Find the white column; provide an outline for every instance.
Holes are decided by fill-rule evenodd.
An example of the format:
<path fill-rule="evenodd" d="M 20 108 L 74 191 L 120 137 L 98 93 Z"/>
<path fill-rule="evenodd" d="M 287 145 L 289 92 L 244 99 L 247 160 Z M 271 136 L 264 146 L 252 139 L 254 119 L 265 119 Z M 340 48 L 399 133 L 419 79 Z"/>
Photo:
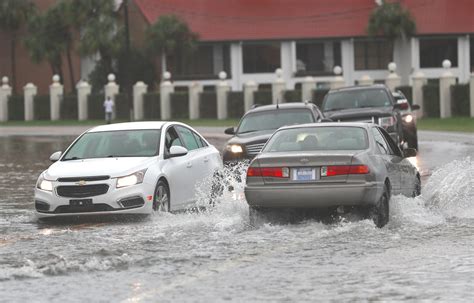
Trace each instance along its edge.
<path fill-rule="evenodd" d="M 335 66 L 333 69 L 333 71 L 336 76 L 331 82 L 331 89 L 335 89 L 339 88 L 344 87 L 346 82 L 345 81 L 343 77 L 341 76 L 342 72 L 342 68 L 339 66 Z"/>
<path fill-rule="evenodd" d="M 108 96 L 109 97 L 115 102 L 115 97 L 119 92 L 119 85 L 116 84 L 115 80 L 116 78 L 114 74 L 109 74 L 107 78 L 108 78 L 108 82 L 105 86 L 104 89 L 105 94 L 105 98 L 106 100 Z M 115 119 L 116 117 L 116 106 L 114 106 L 113 109 L 112 119 Z"/>
<path fill-rule="evenodd" d="M 227 76 L 225 72 L 223 72 L 223 71 L 219 73 L 219 77 L 221 80 L 217 86 L 216 88 L 217 90 L 217 118 L 220 120 L 227 119 L 228 115 L 228 92 L 230 91 L 230 87 L 227 81 L 225 80 Z"/>
<path fill-rule="evenodd" d="M 362 79 L 359 79 L 358 84 L 359 85 L 370 85 L 374 84 L 374 80 L 368 75 L 365 75 L 360 78 Z"/>
<path fill-rule="evenodd" d="M 284 80 L 282 78 L 282 69 L 278 68 L 275 72 L 276 76 L 276 80 L 272 83 L 272 103 L 275 104 L 279 103 L 283 103 L 285 102 L 284 97 L 283 95 L 286 88 L 286 84 Z"/>
<path fill-rule="evenodd" d="M 12 92 L 12 88 L 8 85 L 8 81 L 9 81 L 8 77 L 3 77 L 2 80 L 2 85 L 0 88 L 0 120 L 1 122 L 8 121 L 8 106 L 9 96 L 10 96 Z"/>
<path fill-rule="evenodd" d="M 189 88 L 189 117 L 191 120 L 195 120 L 200 118 L 200 94 L 203 90 L 203 86 L 198 82 L 193 82 Z"/>
<path fill-rule="evenodd" d="M 442 75 L 440 79 L 440 83 L 439 87 L 440 91 L 440 117 L 443 118 L 452 117 L 451 108 L 451 86 L 456 83 L 456 78 L 449 69 L 451 68 L 451 62 L 448 60 L 444 60 L 442 64 L 445 71 Z"/>
<path fill-rule="evenodd" d="M 420 110 L 416 111 L 415 111 L 417 118 L 422 118 L 424 113 L 423 102 L 423 87 L 426 83 L 426 79 L 424 74 L 420 71 L 417 71 L 412 77 L 412 96 L 413 100 L 412 101 L 414 105 L 416 105 L 415 104 L 420 106 Z"/>
<path fill-rule="evenodd" d="M 60 107 L 64 92 L 63 85 L 58 81 L 60 81 L 60 77 L 58 75 L 54 75 L 52 78 L 53 83 L 50 86 L 50 118 L 52 121 L 59 120 L 60 116 Z"/>
<path fill-rule="evenodd" d="M 396 63 L 392 62 L 391 61 L 388 65 L 389 74 L 385 80 L 385 83 L 386 85 L 392 92 L 395 91 L 396 87 L 399 87 L 401 84 L 401 77 L 397 75 L 396 70 L 397 66 Z"/>
<path fill-rule="evenodd" d="M 37 88 L 34 84 L 30 83 L 26 84 L 23 89 L 24 91 L 24 111 L 25 121 L 30 121 L 34 119 L 34 97 L 36 96 L 37 92 Z"/>
<path fill-rule="evenodd" d="M 255 104 L 254 99 L 254 92 L 258 90 L 258 86 L 254 81 L 250 81 L 246 83 L 245 82 L 243 90 L 244 92 L 244 111 L 246 112 L 251 109 L 251 107 Z"/>
<path fill-rule="evenodd" d="M 91 92 L 91 86 L 86 82 L 88 81 L 82 81 L 82 80 L 76 85 L 78 100 L 78 119 L 82 121 L 83 120 L 87 120 L 88 118 L 88 97 Z"/>
<path fill-rule="evenodd" d="M 232 86 L 233 90 L 240 90 L 242 86 L 241 80 L 241 76 L 243 73 L 243 57 L 242 46 L 241 42 L 235 42 L 237 43 L 232 43 L 230 48 L 231 70 L 231 76 Z"/>
<path fill-rule="evenodd" d="M 471 73 L 470 78 L 470 116 L 473 117 L 474 117 L 474 73 Z M 474 45 L 473 46 L 474 48 Z M 473 59 L 474 61 L 474 58 Z"/>
<path fill-rule="evenodd" d="M 314 78 L 310 76 L 308 76 L 303 80 L 301 88 L 302 90 L 302 100 L 300 100 L 304 102 L 307 101 L 311 101 L 313 98 L 313 91 L 316 87 L 316 82 Z"/>
<path fill-rule="evenodd" d="M 147 91 L 147 87 L 148 87 L 144 82 L 140 81 L 138 81 L 133 87 L 133 100 L 134 116 L 134 120 L 143 120 L 144 118 L 144 103 L 143 96 Z"/>
<path fill-rule="evenodd" d="M 282 78 L 285 82 L 286 88 L 290 88 L 289 85 L 291 79 L 293 75 L 293 57 L 297 57 L 296 56 L 292 51 L 293 50 L 292 45 L 293 41 L 284 41 L 282 42 L 281 43 L 281 57 L 280 55 L 282 74 Z"/>
<path fill-rule="evenodd" d="M 341 52 L 342 68 L 344 72 L 344 76 L 343 76 L 346 82 L 346 85 L 354 85 L 355 80 L 354 77 L 354 70 L 355 66 L 354 59 L 354 43 L 353 39 L 349 39 L 345 40 L 341 40 Z"/>
<path fill-rule="evenodd" d="M 161 120 L 170 120 L 171 118 L 171 104 L 170 99 L 171 93 L 175 92 L 174 91 L 174 85 L 170 82 L 171 77 L 171 73 L 167 72 L 163 72 L 163 80 L 161 84 L 160 85 L 160 110 Z"/>

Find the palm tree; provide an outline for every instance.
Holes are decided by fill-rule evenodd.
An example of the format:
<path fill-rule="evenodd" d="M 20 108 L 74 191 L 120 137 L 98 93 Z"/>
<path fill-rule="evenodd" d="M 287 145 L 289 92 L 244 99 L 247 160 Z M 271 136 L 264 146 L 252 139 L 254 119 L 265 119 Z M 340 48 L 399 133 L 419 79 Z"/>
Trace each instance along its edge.
<path fill-rule="evenodd" d="M 407 37 L 413 36 L 416 32 L 416 25 L 414 20 L 409 11 L 401 7 L 400 2 L 391 2 L 381 1 L 381 5 L 377 6 L 372 13 L 369 19 L 367 30 L 367 32 L 370 36 L 383 35 L 393 42 L 396 38 L 401 38 L 405 41 Z"/>
<path fill-rule="evenodd" d="M 190 30 L 186 23 L 178 17 L 174 15 L 163 15 L 153 24 L 146 31 L 146 37 L 147 48 L 152 54 L 161 56 L 161 64 L 162 72 L 166 71 L 166 56 L 177 51 L 184 55 L 188 54 L 195 50 L 198 37 L 198 35 Z"/>
<path fill-rule="evenodd" d="M 28 0 L 2 0 L 0 3 L 0 29 L 1 29 L 9 33 L 10 39 L 10 48 L 11 74 L 13 90 L 15 94 L 17 86 L 16 79 L 16 44 L 18 31 L 28 18 L 35 14 L 36 8 L 32 1 Z"/>

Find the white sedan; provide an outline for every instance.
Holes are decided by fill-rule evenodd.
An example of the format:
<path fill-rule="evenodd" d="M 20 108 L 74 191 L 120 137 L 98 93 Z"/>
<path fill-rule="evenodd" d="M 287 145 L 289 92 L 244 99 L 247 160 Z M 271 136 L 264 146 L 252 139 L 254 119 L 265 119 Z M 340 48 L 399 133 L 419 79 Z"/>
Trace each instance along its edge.
<path fill-rule="evenodd" d="M 188 208 L 196 202 L 196 187 L 207 185 L 204 181 L 223 167 L 219 152 L 191 127 L 179 122 L 131 122 L 94 127 L 81 135 L 70 145 L 64 153 L 56 152 L 50 158 L 54 163 L 39 176 L 35 190 L 35 208 L 39 218 L 78 215 L 126 214 L 148 214 L 154 211 L 171 211 Z"/>

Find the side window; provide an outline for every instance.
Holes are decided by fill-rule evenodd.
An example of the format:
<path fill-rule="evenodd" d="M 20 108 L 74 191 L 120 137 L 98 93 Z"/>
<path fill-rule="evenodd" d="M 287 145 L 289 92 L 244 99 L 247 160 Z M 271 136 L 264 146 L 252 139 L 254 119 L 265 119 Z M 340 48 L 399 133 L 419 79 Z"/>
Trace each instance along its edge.
<path fill-rule="evenodd" d="M 373 128 L 371 129 L 377 146 L 379 150 L 382 154 L 390 154 L 390 150 L 385 140 L 382 135 L 377 128 Z"/>
<path fill-rule="evenodd" d="M 402 154 L 400 150 L 396 144 L 390 136 L 385 130 L 381 129 L 378 130 L 381 132 L 385 139 L 388 143 L 391 149 L 390 154 L 400 156 L 398 157 L 402 157 Z"/>
<path fill-rule="evenodd" d="M 185 144 L 187 149 L 190 150 L 194 150 L 200 148 L 192 131 L 184 127 L 180 126 L 178 126 L 177 129 Z"/>
<path fill-rule="evenodd" d="M 192 132 L 193 135 L 195 139 L 196 140 L 199 147 L 200 148 L 205 147 L 207 146 L 200 136 L 194 132 Z"/>
<path fill-rule="evenodd" d="M 184 148 L 184 145 L 178 135 L 174 127 L 170 127 L 167 131 L 165 137 L 165 150 L 169 153 L 171 146 L 183 146 Z"/>

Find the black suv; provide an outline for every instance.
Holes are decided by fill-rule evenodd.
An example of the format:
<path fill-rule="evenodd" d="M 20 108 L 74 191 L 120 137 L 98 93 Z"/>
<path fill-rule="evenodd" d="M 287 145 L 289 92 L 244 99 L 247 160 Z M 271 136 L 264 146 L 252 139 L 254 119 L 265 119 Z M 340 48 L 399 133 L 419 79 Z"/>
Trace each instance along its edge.
<path fill-rule="evenodd" d="M 383 127 L 400 147 L 404 144 L 404 139 L 402 125 L 402 119 L 400 111 L 401 105 L 397 103 L 389 89 L 384 85 L 378 84 L 367 86 L 358 86 L 348 87 L 332 90 L 325 96 L 322 107 L 323 112 L 326 118 L 330 118 L 335 122 L 370 122 L 375 123 Z"/>
<path fill-rule="evenodd" d="M 267 141 L 276 130 L 281 127 L 287 125 L 321 122 L 323 119 L 323 115 L 317 106 L 313 103 L 301 102 L 289 103 L 274 105 L 257 106 L 248 111 L 241 119 L 239 125 L 236 130 L 234 127 L 226 129 L 224 133 L 234 136 L 228 140 L 223 152 L 223 157 L 224 163 L 230 163 L 253 158 L 259 153 Z"/>

